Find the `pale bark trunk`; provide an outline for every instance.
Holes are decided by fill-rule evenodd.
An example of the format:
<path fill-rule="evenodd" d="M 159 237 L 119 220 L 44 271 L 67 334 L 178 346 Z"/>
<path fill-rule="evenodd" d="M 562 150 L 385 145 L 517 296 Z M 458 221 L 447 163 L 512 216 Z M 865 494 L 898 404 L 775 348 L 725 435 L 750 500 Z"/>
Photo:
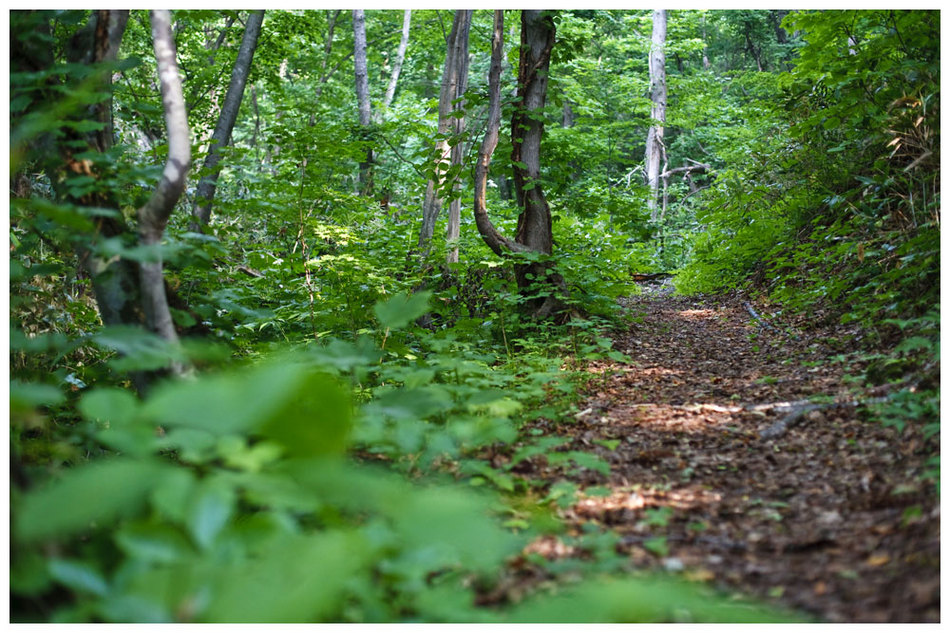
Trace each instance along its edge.
<path fill-rule="evenodd" d="M 384 97 L 383 106 L 383 110 L 388 109 L 393 101 L 398 80 L 404 61 L 409 39 L 411 16 L 411 10 L 408 9 L 404 11 L 404 16 L 401 39 L 394 62 L 393 68 L 389 83 Z"/>
<path fill-rule="evenodd" d="M 158 247 L 168 221 L 176 203 L 184 189 L 191 160 L 190 149 L 190 137 L 180 76 L 177 65 L 175 44 L 172 36 L 170 11 L 166 10 L 151 11 L 152 33 L 168 137 L 168 157 L 159 183 L 149 200 L 138 212 L 140 241 L 145 245 L 154 247 L 154 259 L 140 263 L 140 284 L 147 327 L 169 341 L 177 341 L 177 336 L 169 309 L 165 292 L 161 258 Z"/>
<path fill-rule="evenodd" d="M 648 206 L 652 222 L 658 219 L 657 201 L 659 186 L 659 177 L 661 164 L 665 155 L 665 147 L 663 142 L 667 95 L 664 51 L 667 27 L 667 14 L 665 10 L 654 10 L 653 15 L 653 25 L 651 47 L 649 58 L 649 73 L 651 89 L 651 115 L 652 123 L 648 133 L 645 158 L 647 183 L 649 188 Z"/>
<path fill-rule="evenodd" d="M 355 84 L 358 104 L 359 123 L 364 133 L 364 139 L 367 144 L 365 161 L 359 164 L 359 187 L 362 194 L 367 196 L 372 194 L 372 176 L 373 150 L 368 139 L 372 121 L 372 116 L 369 92 L 368 77 L 366 33 L 365 26 L 365 16 L 363 10 L 353 10 Z"/>
<path fill-rule="evenodd" d="M 445 176 L 448 166 L 460 165 L 462 161 L 462 148 L 460 143 L 451 148 L 447 137 L 460 135 L 464 130 L 464 118 L 449 115 L 461 107 L 452 103 L 462 97 L 467 87 L 468 65 L 468 47 L 472 10 L 457 10 L 447 41 L 446 54 L 439 103 L 439 116 L 435 149 L 434 178 L 429 179 L 423 204 L 423 216 L 418 245 L 425 259 L 442 203 L 442 194 L 445 188 Z M 460 221 L 460 201 L 454 195 L 450 204 L 447 237 L 450 241 L 458 238 Z M 449 262 L 458 261 L 457 249 L 451 249 L 447 256 Z M 458 181 L 457 175 L 452 187 L 457 193 Z"/>
<path fill-rule="evenodd" d="M 202 170 L 203 175 L 198 185 L 194 205 L 192 211 L 193 219 L 192 230 L 199 230 L 210 222 L 212 205 L 215 196 L 222 150 L 228 145 L 240 108 L 250 68 L 257 45 L 264 16 L 264 10 L 252 11 L 248 18 L 243 37 L 231 76 L 227 92 Z"/>

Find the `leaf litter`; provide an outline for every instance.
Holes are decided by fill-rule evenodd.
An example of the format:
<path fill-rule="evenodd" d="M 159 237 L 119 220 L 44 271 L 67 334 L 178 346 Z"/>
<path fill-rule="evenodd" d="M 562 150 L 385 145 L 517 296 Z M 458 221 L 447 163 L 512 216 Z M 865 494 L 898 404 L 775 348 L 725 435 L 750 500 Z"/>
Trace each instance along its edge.
<path fill-rule="evenodd" d="M 776 403 L 854 401 L 845 372 L 861 371 L 859 360 L 847 367 L 827 344 L 835 338 L 816 328 L 788 335 L 755 321 L 736 295 L 681 297 L 653 284 L 639 295 L 622 300 L 631 317 L 630 328 L 614 334 L 614 347 L 628 355 L 630 362 L 592 361 L 586 367 L 593 375 L 578 415 L 560 423 L 536 422 L 546 433 L 570 439 L 564 450 L 584 450 L 600 456 L 610 464 L 609 476 L 591 469 L 568 469 L 546 465 L 543 457 L 522 462 L 517 470 L 536 479 L 573 483 L 580 492 L 574 503 L 559 510 L 571 537 L 584 533 L 592 523 L 617 535 L 616 549 L 637 568 L 670 572 L 740 595 L 752 596 L 825 622 L 940 622 L 940 499 L 932 482 L 921 479 L 930 451 L 919 429 L 910 426 L 902 432 L 862 418 L 860 406 L 815 408 L 775 438 L 762 433 L 784 415 Z M 552 561 L 578 556 L 579 550 L 546 536 L 528 548 Z"/>

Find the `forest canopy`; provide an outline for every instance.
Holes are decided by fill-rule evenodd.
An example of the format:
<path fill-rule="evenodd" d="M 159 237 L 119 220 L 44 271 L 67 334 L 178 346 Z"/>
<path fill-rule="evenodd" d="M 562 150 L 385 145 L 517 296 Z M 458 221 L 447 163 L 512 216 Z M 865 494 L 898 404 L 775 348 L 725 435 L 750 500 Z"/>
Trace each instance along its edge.
<path fill-rule="evenodd" d="M 614 333 L 639 323 L 621 304 L 648 280 L 668 280 L 679 296 L 742 296 L 757 320 L 792 337 L 811 328 L 840 328 L 832 347 L 846 364 L 868 423 L 921 434 L 928 490 L 939 482 L 940 38 L 939 11 L 631 10 L 421 10 L 10 11 L 10 325 L 11 619 L 42 622 L 419 621 L 783 621 L 803 618 L 784 607 L 728 598 L 691 579 L 634 573 L 608 530 L 594 522 L 567 537 L 579 557 L 552 562 L 525 549 L 565 530 L 562 514 L 583 491 L 574 482 L 531 477 L 524 466 L 540 459 L 561 473 L 608 477 L 612 464 L 600 453 L 539 429 L 538 419 L 560 427 L 581 418 L 599 363 L 634 363 L 639 350 L 616 347 Z M 668 561 L 667 538 L 657 531 L 646 551 Z M 665 515 L 653 513 L 646 525 L 662 531 Z"/>

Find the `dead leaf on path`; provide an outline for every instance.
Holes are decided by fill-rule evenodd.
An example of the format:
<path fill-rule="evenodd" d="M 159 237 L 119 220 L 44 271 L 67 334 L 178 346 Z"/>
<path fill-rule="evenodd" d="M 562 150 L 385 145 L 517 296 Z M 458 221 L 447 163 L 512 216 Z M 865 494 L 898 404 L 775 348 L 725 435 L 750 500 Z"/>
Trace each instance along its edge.
<path fill-rule="evenodd" d="M 869 566 L 874 567 L 879 567 L 885 565 L 890 562 L 890 555 L 886 554 L 874 554 L 869 557 L 866 562 Z"/>
<path fill-rule="evenodd" d="M 683 575 L 686 580 L 693 582 L 709 582 L 715 579 L 715 574 L 710 570 L 703 568 L 685 571 Z"/>

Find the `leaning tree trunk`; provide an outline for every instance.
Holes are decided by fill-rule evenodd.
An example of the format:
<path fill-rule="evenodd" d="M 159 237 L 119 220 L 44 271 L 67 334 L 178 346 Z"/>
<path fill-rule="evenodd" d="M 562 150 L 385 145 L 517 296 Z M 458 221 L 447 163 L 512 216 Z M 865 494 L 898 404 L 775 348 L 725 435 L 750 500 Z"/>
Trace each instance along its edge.
<path fill-rule="evenodd" d="M 653 24 L 651 48 L 649 58 L 650 91 L 652 104 L 651 113 L 652 124 L 648 132 L 645 155 L 647 184 L 649 189 L 648 207 L 652 221 L 656 221 L 658 217 L 657 202 L 661 164 L 665 155 L 665 147 L 663 142 L 667 95 L 665 67 L 665 45 L 667 25 L 667 14 L 665 10 L 654 10 L 653 15 Z"/>
<path fill-rule="evenodd" d="M 423 215 L 418 246 L 425 259 L 442 203 L 442 197 L 445 187 L 445 174 L 450 166 L 461 165 L 462 158 L 461 144 L 457 142 L 450 146 L 449 136 L 457 137 L 464 132 L 464 118 L 450 116 L 460 107 L 454 103 L 462 97 L 466 89 L 468 70 L 468 47 L 472 10 L 457 10 L 448 39 L 439 103 L 439 116 L 434 155 L 433 176 L 428 182 L 423 205 Z M 447 235 L 448 240 L 457 239 L 459 234 L 460 199 L 453 191 Z M 457 248 L 448 254 L 449 262 L 458 260 Z M 457 191 L 459 177 L 456 172 L 452 188 Z"/>
<path fill-rule="evenodd" d="M 231 76 L 229 85 L 224 101 L 202 170 L 203 175 L 198 185 L 192 212 L 193 218 L 192 230 L 199 230 L 210 222 L 212 206 L 220 170 L 219 165 L 223 149 L 228 145 L 241 104 L 250 68 L 257 45 L 264 16 L 264 10 L 252 11 L 248 18 L 243 37 Z"/>
<path fill-rule="evenodd" d="M 367 196 L 372 195 L 373 185 L 372 166 L 374 161 L 373 150 L 370 140 L 372 119 L 368 80 L 367 48 L 364 10 L 353 10 L 355 84 L 358 104 L 359 122 L 366 145 L 366 158 L 359 166 L 359 186 L 361 194 Z"/>
<path fill-rule="evenodd" d="M 174 207 L 184 190 L 191 159 L 190 137 L 180 75 L 177 64 L 175 43 L 172 35 L 170 11 L 166 10 L 151 11 L 153 45 L 156 58 L 166 126 L 168 133 L 168 155 L 160 182 L 146 204 L 137 211 L 141 244 L 152 248 L 153 258 L 140 264 L 140 282 L 147 327 L 169 341 L 178 341 L 166 297 L 159 244 Z"/>
<path fill-rule="evenodd" d="M 555 38 L 555 26 L 549 12 L 524 10 L 522 14 L 522 31 L 519 70 L 518 95 L 521 101 L 512 120 L 512 158 L 518 202 L 524 207 L 519 217 L 516 239 L 512 241 L 501 234 L 494 226 L 487 215 L 486 196 L 488 169 L 493 151 L 497 146 L 500 123 L 500 74 L 503 39 L 503 12 L 496 11 L 493 29 L 492 56 L 489 77 L 489 123 L 479 154 L 476 170 L 474 213 L 477 227 L 487 245 L 497 254 L 533 252 L 551 255 L 553 243 L 550 209 L 544 196 L 540 181 L 540 144 L 543 131 L 541 116 L 545 100 L 550 57 Z M 525 291 L 539 281 L 546 281 L 550 286 L 548 292 L 530 302 L 536 317 L 545 317 L 563 310 L 563 302 L 556 295 L 567 290 L 563 278 L 551 270 L 548 261 L 516 265 L 516 277 L 520 288 Z"/>
<path fill-rule="evenodd" d="M 411 20 L 411 10 L 407 8 L 404 12 L 404 16 L 401 39 L 394 62 L 393 68 L 388 86 L 383 101 L 383 110 L 387 110 L 390 106 L 394 98 L 399 76 L 404 62 L 406 52 L 408 45 Z"/>
<path fill-rule="evenodd" d="M 473 211 L 476 226 L 486 245 L 498 256 L 503 256 L 510 252 L 523 252 L 527 250 L 524 246 L 506 237 L 497 230 L 488 216 L 486 194 L 490 162 L 499 140 L 501 112 L 500 97 L 500 79 L 504 40 L 504 10 L 495 10 L 494 15 L 491 47 L 492 51 L 489 73 L 489 111 L 486 132 L 479 150 L 475 171 L 475 185 Z"/>

